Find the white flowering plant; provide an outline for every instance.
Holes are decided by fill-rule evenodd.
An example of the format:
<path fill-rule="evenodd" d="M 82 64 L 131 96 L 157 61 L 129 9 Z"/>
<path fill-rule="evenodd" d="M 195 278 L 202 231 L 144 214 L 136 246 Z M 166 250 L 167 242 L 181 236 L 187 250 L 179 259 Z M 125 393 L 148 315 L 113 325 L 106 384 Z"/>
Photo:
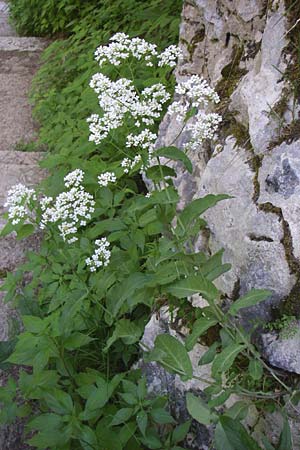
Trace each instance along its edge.
<path fill-rule="evenodd" d="M 74 157 L 51 181 L 61 178 L 47 195 L 19 185 L 9 191 L 7 203 L 9 227 L 2 234 L 29 223 L 31 232 L 39 228 L 45 233 L 40 252 L 28 254 L 28 261 L 15 276 L 9 276 L 3 288 L 8 291 L 7 300 L 13 300 L 20 310 L 23 328 L 6 353 L 6 364 L 21 366 L 18 383 L 10 379 L 9 388 L 0 388 L 0 399 L 11 405 L 8 413 L 1 413 L 0 418 L 4 422 L 22 414 L 31 418 L 27 429 L 34 432 L 27 440 L 32 447 L 68 450 L 116 450 L 153 449 L 180 450 L 191 425 L 190 421 L 178 425 L 165 398 L 147 394 L 147 372 L 141 373 L 145 363 L 154 361 L 184 382 L 193 378 L 207 385 L 204 398 L 188 393 L 186 400 L 187 410 L 196 421 L 216 428 L 213 444 L 219 450 L 231 432 L 240 449 L 240 440 L 246 439 L 250 449 L 260 448 L 241 423 L 250 405 L 243 403 L 243 414 L 236 415 L 234 405 L 226 414 L 219 408 L 233 393 L 254 398 L 273 399 L 269 392 L 257 394 L 262 384 L 269 382 L 268 372 L 281 387 L 285 384 L 262 359 L 236 318 L 241 308 L 251 306 L 269 297 L 269 291 L 254 291 L 233 303 L 227 311 L 222 311 L 221 294 L 212 281 L 230 268 L 222 262 L 222 250 L 213 256 L 192 250 L 192 244 L 206 224 L 201 215 L 209 208 L 230 197 L 223 195 L 210 195 L 193 201 L 178 211 L 179 196 L 172 181 L 176 174 L 171 164 L 162 164 L 161 157 L 168 161 L 180 160 L 187 171 L 194 171 L 189 152 L 200 151 L 203 141 L 213 138 L 221 119 L 219 115 L 206 109 L 219 102 L 218 94 L 201 77 L 195 76 L 181 81 L 176 87 L 173 102 L 170 74 L 181 52 L 174 45 L 159 53 L 156 46 L 138 38 L 131 39 L 125 33 L 116 33 L 107 46 L 101 46 L 94 52 L 101 71 L 93 76 L 90 85 L 98 97 L 99 111 L 88 118 L 89 138 L 95 145 L 94 152 L 86 154 L 78 168 L 78 158 Z M 171 328 L 180 320 L 190 329 L 183 342 L 172 335 L 165 334 L 157 336 L 153 348 L 148 348 L 141 338 L 152 313 L 159 314 L 162 306 L 169 310 Z M 182 130 L 191 137 L 182 150 L 174 146 L 157 148 L 158 125 L 165 113 L 175 115 Z M 208 331 L 214 330 L 217 338 L 198 364 L 212 363 L 211 378 L 203 379 L 196 375 L 189 354 Z M 194 294 L 200 294 L 207 303 L 198 309 L 189 299 Z M 24 286 L 19 278 L 26 272 L 32 272 L 32 279 Z M 153 189 L 148 193 L 143 178 L 151 181 Z M 23 404 L 19 407 L 17 400 L 21 394 Z"/>

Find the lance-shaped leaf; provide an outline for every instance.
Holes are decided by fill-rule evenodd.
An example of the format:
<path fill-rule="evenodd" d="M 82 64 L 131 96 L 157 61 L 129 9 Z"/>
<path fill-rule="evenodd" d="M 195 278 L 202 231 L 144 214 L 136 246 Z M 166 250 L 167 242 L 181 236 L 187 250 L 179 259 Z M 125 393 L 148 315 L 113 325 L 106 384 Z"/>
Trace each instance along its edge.
<path fill-rule="evenodd" d="M 200 423 L 204 425 L 209 425 L 217 419 L 217 415 L 211 411 L 207 404 L 201 398 L 196 396 L 189 392 L 187 392 L 186 399 L 187 409 L 190 415 L 196 420 Z"/>
<path fill-rule="evenodd" d="M 108 339 L 107 344 L 104 350 L 106 352 L 116 340 L 121 339 L 125 344 L 130 345 L 138 341 L 142 333 L 141 328 L 134 323 L 127 319 L 121 319 L 117 324 L 112 336 Z"/>
<path fill-rule="evenodd" d="M 229 313 L 234 316 L 240 309 L 248 307 L 253 306 L 267 299 L 271 294 L 272 293 L 268 290 L 253 289 L 244 296 L 233 303 L 229 309 Z"/>
<path fill-rule="evenodd" d="M 244 350 L 245 346 L 244 344 L 238 344 L 235 343 L 228 345 L 224 350 L 215 357 L 212 367 L 212 375 L 216 378 L 217 378 L 223 373 L 227 371 L 232 365 L 235 359 L 239 353 L 243 350 Z"/>
<path fill-rule="evenodd" d="M 198 338 L 210 328 L 218 322 L 215 318 L 201 317 L 194 323 L 193 328 L 191 333 L 187 338 L 185 344 L 187 350 L 190 351 L 194 347 L 197 342 Z"/>
<path fill-rule="evenodd" d="M 163 147 L 159 149 L 155 152 L 155 156 L 168 158 L 169 159 L 182 162 L 189 173 L 192 173 L 193 169 L 192 163 L 185 153 L 181 150 L 174 146 L 170 146 L 168 147 Z"/>
<path fill-rule="evenodd" d="M 220 424 L 225 434 L 228 441 L 234 450 L 240 450 L 244 449 L 251 450 L 261 450 L 261 448 L 251 436 L 247 432 L 245 428 L 237 421 L 226 415 L 222 415 L 220 419 Z M 216 448 L 221 448 L 220 446 Z"/>
<path fill-rule="evenodd" d="M 155 342 L 154 349 L 145 355 L 145 360 L 150 361 L 156 361 L 162 365 L 167 371 L 180 375 L 181 379 L 185 381 L 192 378 L 193 374 L 193 370 L 191 362 L 188 354 L 183 344 L 174 337 L 168 334 L 162 334 L 156 337 Z"/>
<path fill-rule="evenodd" d="M 218 296 L 218 291 L 211 281 L 208 280 L 200 274 L 196 275 L 193 275 L 173 283 L 173 284 L 165 288 L 165 292 L 169 293 L 178 298 L 182 298 L 190 296 L 196 293 L 200 293 L 203 297 L 209 301 L 215 300 Z"/>
<path fill-rule="evenodd" d="M 186 206 L 179 216 L 181 224 L 185 227 L 189 226 L 192 222 L 208 209 L 216 205 L 219 201 L 231 198 L 230 196 L 224 194 L 216 195 L 210 194 L 204 197 L 194 200 Z"/>

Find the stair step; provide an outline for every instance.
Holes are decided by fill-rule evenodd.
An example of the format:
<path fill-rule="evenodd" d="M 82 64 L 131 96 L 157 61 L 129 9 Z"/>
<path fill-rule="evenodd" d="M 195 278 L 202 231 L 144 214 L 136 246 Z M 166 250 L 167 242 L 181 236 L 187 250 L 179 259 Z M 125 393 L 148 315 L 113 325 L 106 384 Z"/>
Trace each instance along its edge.
<path fill-rule="evenodd" d="M 0 51 L 11 52 L 40 52 L 49 44 L 49 40 L 41 38 L 33 37 L 25 37 L 3 36 L 5 37 L 0 36 Z"/>

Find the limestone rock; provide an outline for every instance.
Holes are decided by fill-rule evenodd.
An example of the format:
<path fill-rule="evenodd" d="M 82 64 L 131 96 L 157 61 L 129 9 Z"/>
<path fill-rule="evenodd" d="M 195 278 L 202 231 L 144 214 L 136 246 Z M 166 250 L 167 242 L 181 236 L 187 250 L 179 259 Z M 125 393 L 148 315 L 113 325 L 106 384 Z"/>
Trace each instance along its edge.
<path fill-rule="evenodd" d="M 263 353 L 272 365 L 282 369 L 300 374 L 300 322 L 295 321 L 291 321 L 281 333 L 276 332 L 264 333 L 261 338 L 262 338 Z"/>
<path fill-rule="evenodd" d="M 234 198 L 221 202 L 204 214 L 210 228 L 210 247 L 213 252 L 225 247 L 224 260 L 232 264 L 232 269 L 215 282 L 221 290 L 231 297 L 237 285 L 241 286 L 238 292 L 242 295 L 253 288 L 266 288 L 272 291 L 271 299 L 245 312 L 249 320 L 261 319 L 266 322 L 272 318 L 272 306 L 278 305 L 281 299 L 287 295 L 295 282 L 295 278 L 290 273 L 290 269 L 285 257 L 285 250 L 283 245 L 284 231 L 282 218 L 275 213 L 262 211 L 253 199 L 255 192 L 254 178 L 255 174 L 251 167 L 252 155 L 243 149 L 235 147 L 235 142 L 234 138 L 227 138 L 223 151 L 213 156 L 208 163 L 201 180 L 200 190 L 195 195 L 200 197 L 210 193 L 216 194 L 225 193 L 230 195 Z"/>

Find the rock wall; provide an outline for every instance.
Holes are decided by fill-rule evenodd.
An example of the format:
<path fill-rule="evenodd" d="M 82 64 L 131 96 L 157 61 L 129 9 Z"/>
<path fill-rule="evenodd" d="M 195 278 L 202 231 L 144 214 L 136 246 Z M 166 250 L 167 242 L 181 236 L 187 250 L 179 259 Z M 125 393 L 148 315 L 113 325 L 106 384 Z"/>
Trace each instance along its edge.
<path fill-rule="evenodd" d="M 195 73 L 204 77 L 217 89 L 221 99 L 216 111 L 223 115 L 223 122 L 215 144 L 208 144 L 189 155 L 195 165 L 192 176 L 181 171 L 176 182 L 182 197 L 182 203 L 209 193 L 226 193 L 232 195 L 232 199 L 220 203 L 205 215 L 211 230 L 207 245 L 212 253 L 221 248 L 225 249 L 224 260 L 232 264 L 232 269 L 218 280 L 217 285 L 232 301 L 252 288 L 267 288 L 273 292 L 270 300 L 248 310 L 242 319 L 249 329 L 258 321 L 262 323 L 271 322 L 285 315 L 300 318 L 300 303 L 298 296 L 300 265 L 300 183 L 300 122 L 299 118 L 300 68 L 295 55 L 296 42 L 300 34 L 300 7 L 297 2 L 286 1 L 240 0 L 188 0 L 184 3 L 180 33 L 180 43 L 184 56 L 177 68 L 176 76 L 179 81 Z M 294 337 L 290 358 L 285 358 L 284 344 L 281 351 L 277 350 L 275 358 L 269 344 L 279 337 L 263 336 L 264 352 L 273 364 L 284 369 L 300 373 L 300 357 Z M 167 117 L 161 125 L 160 144 L 169 146 L 179 132 L 175 117 Z M 187 138 L 182 134 L 176 143 L 180 148 Z M 204 246 L 202 237 L 196 246 Z"/>

